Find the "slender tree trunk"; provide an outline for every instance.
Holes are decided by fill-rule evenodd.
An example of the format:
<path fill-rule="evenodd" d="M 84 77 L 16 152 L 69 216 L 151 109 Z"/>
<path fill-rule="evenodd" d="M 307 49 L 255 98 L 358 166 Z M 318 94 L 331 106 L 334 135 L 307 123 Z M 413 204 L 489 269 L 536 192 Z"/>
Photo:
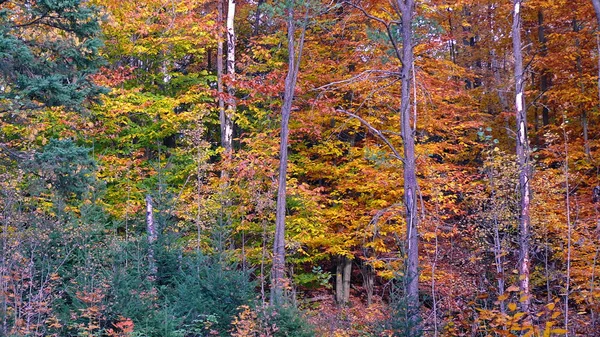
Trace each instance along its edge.
<path fill-rule="evenodd" d="M 492 201 L 493 222 L 494 236 L 494 254 L 496 267 L 498 290 L 498 296 L 501 298 L 500 303 L 500 309 L 502 314 L 506 313 L 504 296 L 505 292 L 505 279 L 502 242 L 500 235 L 498 216 L 499 211 L 498 206 L 498 201 L 496 196 L 495 179 L 495 170 L 492 169 L 489 175 L 490 184 L 492 191 L 493 198 Z"/>
<path fill-rule="evenodd" d="M 500 63 L 497 58 L 495 51 L 492 51 L 491 53 L 492 73 L 493 71 L 494 80 L 498 96 L 502 111 L 506 111 L 509 107 L 508 103 L 504 89 L 500 87 L 503 83 L 500 72 L 500 67 L 501 69 Z"/>
<path fill-rule="evenodd" d="M 337 258 L 336 265 L 335 286 L 335 299 L 337 304 L 339 305 L 343 304 L 343 265 L 342 261 L 344 257 L 342 256 L 338 256 Z"/>
<path fill-rule="evenodd" d="M 226 19 L 227 33 L 227 60 L 226 64 L 228 77 L 227 93 L 228 91 L 227 107 L 220 119 L 221 124 L 222 134 L 221 138 L 223 147 L 226 153 L 225 156 L 230 156 L 233 148 L 233 121 L 232 117 L 236 109 L 236 104 L 234 95 L 235 91 L 233 85 L 235 78 L 235 48 L 236 38 L 234 26 L 235 10 L 236 4 L 235 0 L 228 0 L 227 21 Z"/>
<path fill-rule="evenodd" d="M 542 97 L 541 101 L 542 105 L 542 125 L 545 126 L 549 124 L 549 110 L 547 106 L 545 97 L 545 93 L 549 88 L 550 82 L 550 78 L 548 69 L 544 68 L 541 70 L 540 83 L 540 89 Z M 541 44 L 541 51 L 540 53 L 542 57 L 547 56 L 547 41 L 545 35 L 544 22 L 544 18 L 543 13 L 540 9 L 538 12 L 538 39 Z M 538 123 L 536 117 L 536 125 Z"/>
<path fill-rule="evenodd" d="M 260 21 L 262 5 L 263 4 L 265 0 L 258 0 L 256 7 L 255 20 L 254 22 L 253 33 L 254 36 L 258 35 L 259 30 L 260 26 Z"/>
<path fill-rule="evenodd" d="M 401 95 L 401 134 L 403 142 L 404 162 L 403 174 L 404 178 L 404 200 L 406 213 L 405 215 L 407 232 L 406 237 L 406 262 L 405 285 L 406 303 L 408 311 L 408 320 L 407 324 L 409 336 L 414 336 L 418 334 L 419 311 L 420 307 L 418 295 L 419 275 L 418 267 L 419 263 L 418 246 L 417 182 L 416 173 L 414 130 L 411 124 L 411 104 L 410 100 L 411 80 L 411 69 L 413 62 L 413 47 L 412 22 L 415 6 L 414 0 L 398 0 L 397 4 L 401 14 L 402 44 Z"/>
<path fill-rule="evenodd" d="M 225 138 L 226 132 L 225 134 L 226 115 L 224 97 L 223 78 L 224 72 L 223 68 L 224 68 L 223 62 L 224 52 L 223 45 L 224 47 L 222 30 L 223 24 L 223 0 L 217 0 L 217 56 L 216 60 L 217 76 L 217 94 L 221 132 L 221 145 L 225 146 L 226 143 Z"/>
<path fill-rule="evenodd" d="M 565 293 L 565 302 L 564 306 L 565 310 L 564 315 L 564 326 L 565 330 L 569 331 L 569 302 L 570 288 L 571 266 L 571 250 L 572 242 L 571 244 L 572 230 L 570 200 L 570 189 L 569 172 L 568 149 L 568 139 L 567 132 L 565 128 L 566 125 L 563 124 L 563 132 L 565 155 L 565 160 L 563 170 L 565 182 L 565 200 L 567 227 L 567 262 Z M 566 115 L 564 119 L 566 122 Z M 566 335 L 568 336 L 568 331 Z"/>
<path fill-rule="evenodd" d="M 343 306 L 349 302 L 349 298 L 351 275 L 352 260 L 345 256 L 339 256 L 337 260 L 336 273 L 336 301 L 338 305 Z"/>
<path fill-rule="evenodd" d="M 372 266 L 366 262 L 363 262 L 361 269 L 361 273 L 363 277 L 363 286 L 366 292 L 367 298 L 367 306 L 371 306 L 373 301 L 374 285 L 374 272 Z"/>
<path fill-rule="evenodd" d="M 351 277 L 352 263 L 353 263 L 351 259 L 347 257 L 344 257 L 343 276 L 343 290 L 344 288 L 343 295 L 343 299 L 344 303 L 348 303 L 349 302 L 350 294 Z"/>
<path fill-rule="evenodd" d="M 149 271 L 149 279 L 153 281 L 156 279 L 157 269 L 155 258 L 154 249 L 154 244 L 157 239 L 157 235 L 154 221 L 153 212 L 153 203 L 151 195 L 146 195 L 146 218 L 148 241 L 149 246 L 148 249 Z"/>
<path fill-rule="evenodd" d="M 520 289 L 522 294 L 523 299 L 521 305 L 523 312 L 529 313 L 530 303 L 530 288 L 529 284 L 530 274 L 529 240 L 530 232 L 530 189 L 531 167 L 529 155 L 529 147 L 527 135 L 527 123 L 524 92 L 524 75 L 521 36 L 520 34 L 521 26 L 521 0 L 513 0 L 514 9 L 513 13 L 512 36 L 514 59 L 515 93 L 515 105 L 517 129 L 517 141 L 516 150 L 519 169 L 520 211 L 519 222 L 519 243 L 520 247 L 519 268 Z"/>
<path fill-rule="evenodd" d="M 216 62 L 217 72 L 217 88 L 221 137 L 221 145 L 225 151 L 225 155 L 228 156 L 232 150 L 233 126 L 231 115 L 235 108 L 234 90 L 231 83 L 235 78 L 235 32 L 234 28 L 235 4 L 235 0 L 228 0 L 227 18 L 226 22 L 227 34 L 227 61 L 226 68 L 230 82 L 227 88 L 228 95 L 227 102 L 227 110 L 225 107 L 225 99 L 223 79 L 224 77 L 224 50 L 223 23 L 224 19 L 223 16 L 224 12 L 223 3 L 226 0 L 218 0 L 217 5 L 217 58 Z M 227 179 L 227 172 L 223 169 L 222 173 Z"/>
<path fill-rule="evenodd" d="M 304 27 L 298 45 L 298 50 L 296 53 L 295 38 L 294 5 L 294 1 L 288 1 L 287 8 L 288 65 L 287 75 L 285 80 L 284 97 L 281 112 L 280 158 L 279 171 L 278 192 L 276 206 L 276 224 L 273 251 L 272 281 L 271 290 L 271 304 L 278 305 L 283 303 L 283 292 L 285 285 L 285 226 L 286 204 L 286 183 L 288 160 L 288 148 L 289 122 L 297 79 L 304 40 L 305 26 Z"/>
<path fill-rule="evenodd" d="M 581 112 L 580 118 L 582 127 L 584 143 L 584 151 L 589 160 L 591 156 L 589 141 L 589 125 L 588 121 L 587 112 L 582 104 L 579 104 L 579 109 Z M 575 38 L 575 46 L 577 50 L 576 64 L 576 68 L 579 76 L 579 87 L 581 95 L 585 95 L 585 85 L 583 81 L 583 70 L 581 54 L 581 44 L 580 40 L 577 35 Z M 573 31 L 576 35 L 580 30 L 580 25 L 575 17 L 573 19 Z"/>

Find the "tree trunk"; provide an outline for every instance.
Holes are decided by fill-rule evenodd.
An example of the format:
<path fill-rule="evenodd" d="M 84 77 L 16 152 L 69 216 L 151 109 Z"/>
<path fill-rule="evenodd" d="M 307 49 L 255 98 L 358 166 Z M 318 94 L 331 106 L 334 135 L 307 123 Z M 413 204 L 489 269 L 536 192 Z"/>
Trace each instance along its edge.
<path fill-rule="evenodd" d="M 279 305 L 283 303 L 283 292 L 285 285 L 285 226 L 286 204 L 286 183 L 288 160 L 288 150 L 289 122 L 297 79 L 302 51 L 304 41 L 305 27 L 304 25 L 298 44 L 298 50 L 296 53 L 295 42 L 295 34 L 294 7 L 293 2 L 289 1 L 287 7 L 288 66 L 287 75 L 285 81 L 284 96 L 281 114 L 280 156 L 278 190 L 276 206 L 276 224 L 273 251 L 272 281 L 271 290 L 271 303 L 275 305 Z"/>
<path fill-rule="evenodd" d="M 336 273 L 336 301 L 338 305 L 342 306 L 346 305 L 349 301 L 351 275 L 352 261 L 351 259 L 345 256 L 339 256 L 337 260 Z"/>
<path fill-rule="evenodd" d="M 600 34 L 600 0 L 592 0 L 596 16 L 597 22 L 597 34 Z M 599 105 L 600 103 L 600 40 L 597 35 L 597 40 L 598 60 L 598 85 Z"/>
<path fill-rule="evenodd" d="M 584 151 L 588 159 L 591 159 L 591 155 L 589 141 L 589 127 L 587 113 L 584 106 L 581 104 L 579 104 L 579 109 L 581 113 L 580 117 L 582 128 L 584 143 Z M 585 85 L 583 81 L 583 70 L 581 54 L 581 44 L 580 40 L 577 35 L 575 38 L 575 46 L 577 50 L 576 64 L 576 68 L 579 76 L 579 87 L 581 95 L 585 95 Z M 578 23 L 576 18 L 573 18 L 573 31 L 576 35 L 580 30 L 580 24 Z"/>
<path fill-rule="evenodd" d="M 342 262 L 344 257 L 340 255 L 337 259 L 336 264 L 336 269 L 335 290 L 335 298 L 336 302 L 338 305 L 343 304 L 343 264 Z"/>
<path fill-rule="evenodd" d="M 339 256 L 337 259 L 337 263 L 335 277 L 335 300 L 339 306 L 343 306 L 347 304 L 350 300 L 350 280 L 352 273 L 352 259 L 350 259 L 346 256 Z"/>
<path fill-rule="evenodd" d="M 500 73 L 500 63 L 497 58 L 496 54 L 493 50 L 491 53 L 491 58 L 492 70 L 494 78 L 496 88 L 499 100 L 501 107 L 501 111 L 507 111 L 509 106 L 504 90 L 500 88 L 503 82 Z"/>
<path fill-rule="evenodd" d="M 371 306 L 372 302 L 373 302 L 374 286 L 374 272 L 372 266 L 365 262 L 364 261 L 362 267 L 361 271 L 363 278 L 363 286 L 366 292 L 367 298 L 367 306 Z"/>
<path fill-rule="evenodd" d="M 225 134 L 226 115 L 224 98 L 223 79 L 223 58 L 224 54 L 223 45 L 223 35 L 222 31 L 223 21 L 223 0 L 217 0 L 217 56 L 216 60 L 217 74 L 217 95 L 219 111 L 219 115 L 221 131 L 221 145 L 225 147 Z"/>
<path fill-rule="evenodd" d="M 262 4 L 263 4 L 265 0 L 258 0 L 256 7 L 255 20 L 254 22 L 253 33 L 254 36 L 258 35 L 259 30 L 260 26 L 260 20 Z"/>
<path fill-rule="evenodd" d="M 153 203 L 151 195 L 146 195 L 146 218 L 148 241 L 148 249 L 149 271 L 149 278 L 152 282 L 156 279 L 157 269 L 155 258 L 154 249 L 154 243 L 157 239 L 157 235 L 154 221 L 153 212 Z"/>
<path fill-rule="evenodd" d="M 498 297 L 503 299 L 499 300 L 500 304 L 500 311 L 502 314 L 506 314 L 505 302 L 504 298 L 505 290 L 505 276 L 504 269 L 503 248 L 502 241 L 500 237 L 500 231 L 499 227 L 497 202 L 495 194 L 494 180 L 493 171 L 490 176 L 490 184 L 492 187 L 492 193 L 494 193 L 494 196 L 492 201 L 493 205 L 493 219 L 494 241 L 494 253 L 496 268 L 497 279 L 498 293 Z"/>
<path fill-rule="evenodd" d="M 520 33 L 521 27 L 521 0 L 513 0 L 514 9 L 513 13 L 512 36 L 514 58 L 515 94 L 515 105 L 517 129 L 517 139 L 516 150 L 519 169 L 520 214 L 519 219 L 519 242 L 520 246 L 519 269 L 520 288 L 523 298 L 521 305 L 523 312 L 528 313 L 530 305 L 530 289 L 529 285 L 530 271 L 529 245 L 530 227 L 530 189 L 531 167 L 529 156 L 529 147 L 527 135 L 527 123 L 524 92 L 524 75 L 521 37 Z"/>
<path fill-rule="evenodd" d="M 228 77 L 227 93 L 228 91 L 227 108 L 220 117 L 222 135 L 221 136 L 222 145 L 225 151 L 225 157 L 230 156 L 233 148 L 232 142 L 233 140 L 233 122 L 232 117 L 236 109 L 235 92 L 233 85 L 235 78 L 235 44 L 236 39 L 234 25 L 235 10 L 236 4 L 235 0 L 228 0 L 227 21 L 226 19 L 227 31 L 227 60 L 226 64 Z"/>
<path fill-rule="evenodd" d="M 542 125 L 546 127 L 549 123 L 549 110 L 547 106 L 545 96 L 545 92 L 549 89 L 550 81 L 550 77 L 549 70 L 545 68 L 541 69 L 540 84 L 540 89 L 542 97 L 541 99 L 542 107 Z M 544 18 L 543 13 L 540 9 L 538 12 L 538 39 L 541 44 L 541 51 L 540 53 L 543 57 L 547 55 L 547 41 L 545 35 L 544 24 Z M 536 119 L 536 125 L 537 123 L 537 117 Z"/>
<path fill-rule="evenodd" d="M 412 21 L 415 5 L 413 0 L 398 0 L 398 7 L 401 13 L 402 44 L 401 97 L 401 136 L 403 141 L 404 159 L 403 175 L 404 179 L 404 200 L 406 213 L 405 215 L 407 232 L 406 237 L 406 261 L 405 288 L 407 312 L 407 324 L 409 336 L 414 336 L 418 334 L 419 310 L 418 286 L 419 276 L 418 266 L 419 262 L 418 249 L 417 187 L 414 132 L 410 122 L 411 112 L 410 92 L 411 88 L 411 69 L 413 62 L 413 48 Z"/>

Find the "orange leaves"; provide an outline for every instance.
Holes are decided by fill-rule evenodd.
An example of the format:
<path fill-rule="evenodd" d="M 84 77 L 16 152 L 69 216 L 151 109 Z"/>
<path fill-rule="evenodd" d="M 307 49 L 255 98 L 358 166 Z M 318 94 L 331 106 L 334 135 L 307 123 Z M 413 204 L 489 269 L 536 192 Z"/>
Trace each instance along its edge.
<path fill-rule="evenodd" d="M 107 329 L 107 333 L 109 337 L 126 337 L 130 335 L 134 330 L 134 324 L 132 320 L 121 316 L 117 322 L 112 324 L 116 329 L 116 330 L 111 328 Z"/>
<path fill-rule="evenodd" d="M 120 66 L 115 68 L 109 68 L 105 67 L 101 68 L 99 72 L 91 76 L 94 82 L 98 85 L 113 88 L 111 87 L 116 87 L 133 78 L 133 74 L 134 68 L 127 66 Z"/>

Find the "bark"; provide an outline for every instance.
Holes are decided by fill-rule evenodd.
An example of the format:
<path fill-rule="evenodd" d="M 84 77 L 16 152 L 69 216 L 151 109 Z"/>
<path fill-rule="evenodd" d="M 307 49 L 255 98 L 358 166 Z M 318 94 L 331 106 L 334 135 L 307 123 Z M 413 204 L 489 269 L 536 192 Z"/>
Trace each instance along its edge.
<path fill-rule="evenodd" d="M 401 90 L 401 136 L 403 141 L 404 163 L 403 173 L 404 179 L 404 191 L 405 215 L 407 232 L 406 237 L 406 262 L 405 285 L 406 303 L 408 311 L 407 322 L 409 336 L 414 336 L 418 334 L 419 309 L 418 286 L 419 276 L 418 265 L 419 261 L 418 250 L 418 239 L 417 188 L 414 131 L 410 121 L 411 113 L 410 91 L 411 87 L 411 67 L 413 63 L 413 46 L 412 21 L 415 5 L 413 0 L 398 0 L 398 7 L 401 13 L 402 47 Z"/>
<path fill-rule="evenodd" d="M 542 105 L 542 122 L 543 126 L 547 126 L 549 123 L 549 110 L 547 106 L 545 96 L 545 92 L 549 89 L 550 81 L 550 77 L 549 70 L 545 68 L 541 69 L 540 85 L 540 89 L 542 97 L 541 101 Z M 544 18 L 543 13 L 540 9 L 538 12 L 538 39 L 541 44 L 541 56 L 544 57 L 547 55 L 547 41 L 545 35 L 544 22 Z M 537 124 L 537 116 L 536 118 L 536 126 Z"/>
<path fill-rule="evenodd" d="M 254 20 L 253 34 L 254 36 L 258 35 L 260 26 L 260 20 L 262 5 L 264 2 L 264 0 L 258 0 L 256 8 L 255 21 Z"/>
<path fill-rule="evenodd" d="M 227 103 L 227 108 L 220 117 L 221 127 L 221 139 L 222 145 L 226 152 L 226 156 L 230 156 L 233 146 L 233 121 L 232 116 L 236 109 L 235 92 L 233 85 L 235 78 L 235 48 L 236 38 L 234 26 L 235 10 L 236 4 L 235 0 L 228 0 L 228 6 L 226 23 L 227 29 L 227 60 L 226 65 L 227 69 L 228 81 L 227 90 L 228 94 Z"/>
<path fill-rule="evenodd" d="M 519 243 L 520 247 L 519 262 L 519 270 L 520 288 L 523 298 L 521 305 L 523 312 L 528 313 L 530 306 L 530 288 L 529 284 L 530 274 L 529 240 L 530 232 L 530 189 L 531 167 L 529 155 L 529 147 L 527 135 L 527 123 L 524 92 L 524 75 L 521 36 L 520 34 L 521 26 L 521 0 L 513 0 L 514 9 L 513 13 L 512 32 L 512 36 L 514 59 L 515 93 L 515 105 L 517 128 L 517 140 L 516 149 L 519 172 L 520 209 L 519 222 Z"/>
<path fill-rule="evenodd" d="M 502 111 L 507 111 L 509 107 L 507 99 L 503 89 L 499 88 L 503 83 L 500 72 L 500 67 L 501 69 L 500 63 L 497 59 L 496 53 L 493 50 L 491 53 L 491 58 L 492 70 L 498 96 Z"/>
<path fill-rule="evenodd" d="M 149 270 L 149 280 L 155 280 L 157 272 L 157 268 L 155 259 L 154 248 L 154 243 L 157 239 L 156 227 L 155 226 L 153 214 L 153 203 L 151 195 L 146 195 L 146 219 L 148 240 L 149 246 L 148 250 Z"/>
<path fill-rule="evenodd" d="M 569 172 L 568 149 L 568 138 L 566 129 L 564 127 L 563 132 L 565 155 L 565 160 L 563 170 L 565 182 L 565 202 L 567 226 L 567 263 L 565 292 L 564 317 L 564 326 L 565 330 L 569 331 L 569 304 L 570 286 L 571 268 L 572 226 L 571 218 L 570 199 L 570 187 Z"/>
<path fill-rule="evenodd" d="M 234 28 L 235 4 L 235 0 L 228 0 L 227 16 L 226 20 L 227 36 L 227 61 L 226 68 L 229 81 L 227 88 L 227 110 L 225 107 L 225 99 L 223 79 L 224 79 L 224 66 L 223 62 L 224 54 L 224 40 L 222 31 L 224 10 L 223 5 L 223 0 L 218 0 L 217 7 L 217 58 L 216 62 L 217 66 L 217 85 L 221 139 L 221 146 L 224 148 L 226 157 L 232 152 L 233 127 L 232 114 L 236 109 L 234 96 L 235 92 L 231 84 L 235 79 L 235 32 Z M 227 176 L 225 169 L 221 174 Z"/>
<path fill-rule="evenodd" d="M 591 159 L 591 155 L 589 143 L 589 127 L 587 113 L 585 109 L 582 104 L 579 104 L 579 108 L 581 112 L 581 116 L 580 116 L 582 127 L 584 143 L 584 151 L 587 157 Z M 583 71 L 582 60 L 580 50 L 581 52 L 580 39 L 576 35 L 575 42 L 575 46 L 578 51 L 576 59 L 576 67 L 579 77 L 579 85 L 581 94 L 585 96 L 585 85 L 582 79 L 583 77 Z M 576 17 L 573 20 L 573 32 L 577 34 L 580 30 L 580 24 L 578 23 Z"/>
<path fill-rule="evenodd" d="M 223 0 L 217 0 L 217 56 L 216 60 L 217 74 L 217 94 L 218 98 L 219 114 L 221 130 L 221 144 L 223 147 L 225 143 L 224 138 L 225 133 L 224 131 L 225 119 L 226 115 L 224 98 L 223 77 L 224 73 L 223 70 L 224 66 L 223 63 L 224 51 L 223 34 L 221 28 L 223 25 Z"/>
<path fill-rule="evenodd" d="M 338 305 L 342 306 L 346 305 L 349 301 L 350 295 L 349 297 L 350 288 L 351 274 L 352 260 L 345 256 L 339 256 L 337 260 L 336 273 L 336 301 Z"/>
<path fill-rule="evenodd" d="M 343 265 L 342 261 L 344 257 L 340 256 L 337 260 L 336 267 L 335 289 L 335 299 L 337 304 L 343 304 Z"/>
<path fill-rule="evenodd" d="M 272 281 L 271 292 L 271 303 L 274 305 L 279 305 L 283 303 L 283 292 L 285 285 L 285 226 L 286 204 L 286 183 L 288 160 L 288 150 L 289 122 L 297 79 L 304 40 L 305 28 L 304 26 L 298 42 L 298 50 L 296 53 L 295 38 L 295 34 L 294 11 L 293 2 L 289 1 L 287 7 L 287 27 L 288 49 L 288 69 L 285 81 L 284 96 L 281 112 L 280 153 L 279 175 L 276 208 L 276 224 L 273 251 Z"/>
<path fill-rule="evenodd" d="M 371 305 L 373 301 L 374 287 L 374 272 L 372 266 L 368 264 L 364 261 L 361 269 L 361 273 L 363 277 L 363 286 L 366 292 L 367 296 L 367 306 Z"/>
<path fill-rule="evenodd" d="M 350 287 L 352 263 L 352 260 L 347 257 L 344 257 L 343 276 L 343 299 L 344 303 L 348 303 L 350 298 Z"/>
<path fill-rule="evenodd" d="M 497 205 L 498 201 L 495 195 L 496 195 L 494 171 L 491 171 L 489 177 L 489 182 L 492 189 L 492 193 L 493 197 L 492 202 L 493 221 L 494 239 L 494 253 L 497 277 L 498 293 L 499 298 L 503 298 L 505 293 L 505 280 L 504 265 L 502 241 L 500 235 L 498 216 L 499 210 Z M 503 299 L 499 301 L 500 303 L 500 309 L 502 314 L 506 314 L 505 300 Z"/>

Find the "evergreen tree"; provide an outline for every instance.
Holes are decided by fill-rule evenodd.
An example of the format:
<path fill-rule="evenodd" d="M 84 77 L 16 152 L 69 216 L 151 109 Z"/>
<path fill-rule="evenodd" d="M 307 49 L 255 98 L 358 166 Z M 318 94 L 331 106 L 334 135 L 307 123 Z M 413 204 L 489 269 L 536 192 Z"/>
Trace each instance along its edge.
<path fill-rule="evenodd" d="M 78 109 L 84 100 L 93 97 L 102 90 L 92 82 L 89 75 L 94 73 L 100 66 L 99 50 L 101 46 L 98 8 L 84 4 L 81 0 L 6 1 L 0 0 L 0 104 L 2 110 L 29 109 L 39 107 L 64 106 L 70 109 Z"/>

